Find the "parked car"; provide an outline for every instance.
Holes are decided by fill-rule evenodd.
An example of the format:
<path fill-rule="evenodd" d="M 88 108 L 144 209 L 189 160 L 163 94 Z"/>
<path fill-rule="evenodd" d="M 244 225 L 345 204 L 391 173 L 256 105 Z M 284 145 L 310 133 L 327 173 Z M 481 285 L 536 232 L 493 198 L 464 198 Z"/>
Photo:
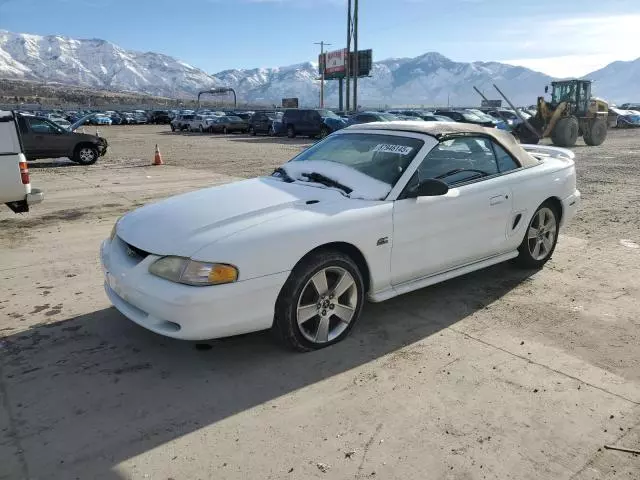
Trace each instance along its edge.
<path fill-rule="evenodd" d="M 5 111 L 0 111 L 0 158 L 0 204 L 4 204 L 16 213 L 28 212 L 30 207 L 43 201 L 45 192 L 31 186 L 27 159 L 24 154 L 16 116 L 13 112 Z"/>
<path fill-rule="evenodd" d="M 622 104 L 619 108 L 623 110 L 627 110 L 640 111 L 640 103 L 624 103 L 626 104 Z"/>
<path fill-rule="evenodd" d="M 172 131 L 181 131 L 189 129 L 190 122 L 192 121 L 195 115 L 193 114 L 179 114 L 171 121 L 170 125 Z"/>
<path fill-rule="evenodd" d="M 71 125 L 70 129 L 65 129 L 46 118 L 28 115 L 18 115 L 17 120 L 23 144 L 25 156 L 29 160 L 48 158 L 66 157 L 77 163 L 84 165 L 90 165 L 95 163 L 99 157 L 105 155 L 108 147 L 107 140 L 99 136 L 81 133 L 73 131 L 77 127 L 77 123 Z"/>
<path fill-rule="evenodd" d="M 248 129 L 248 124 L 243 121 L 240 117 L 229 115 L 221 117 L 211 117 L 212 122 L 209 128 L 212 133 L 216 132 L 226 134 L 237 132 L 247 133 Z"/>
<path fill-rule="evenodd" d="M 197 131 L 201 133 L 208 132 L 212 132 L 211 127 L 215 122 L 213 121 L 214 117 L 200 114 L 196 114 L 188 123 L 188 131 L 193 132 Z"/>
<path fill-rule="evenodd" d="M 486 119 L 481 118 L 474 114 L 463 110 L 438 110 L 434 112 L 436 116 L 437 115 L 448 117 L 457 122 L 464 123 L 474 124 L 489 127 L 495 127 L 494 122 Z"/>
<path fill-rule="evenodd" d="M 135 124 L 137 123 L 133 114 L 129 112 L 122 112 L 124 113 L 120 114 L 121 120 L 121 124 L 124 125 L 128 125 Z"/>
<path fill-rule="evenodd" d="M 398 117 L 395 115 L 390 113 L 380 112 L 366 111 L 357 113 L 348 118 L 348 124 L 351 125 L 374 122 L 393 121 L 398 120 Z"/>
<path fill-rule="evenodd" d="M 285 109 L 283 116 L 283 124 L 289 138 L 293 138 L 299 135 L 322 138 L 334 132 L 343 128 L 347 125 L 347 121 L 340 117 L 330 110 L 324 109 Z"/>
<path fill-rule="evenodd" d="M 133 112 L 133 117 L 136 125 L 137 124 L 147 124 L 148 122 L 148 118 L 147 113 L 143 111 L 138 110 Z"/>
<path fill-rule="evenodd" d="M 272 136 L 275 135 L 274 122 L 275 121 L 282 117 L 282 113 L 270 112 L 255 112 L 249 120 L 248 131 L 252 136 L 260 133 Z"/>
<path fill-rule="evenodd" d="M 475 115 L 480 118 L 480 119 L 492 124 L 496 128 L 503 130 L 510 131 L 511 127 L 503 120 L 495 118 L 485 113 L 478 109 L 465 109 L 465 111 L 469 112 Z M 488 124 L 484 126 L 489 126 Z"/>
<path fill-rule="evenodd" d="M 414 110 L 391 110 L 387 112 L 398 116 L 400 116 L 422 118 L 423 112 L 418 111 Z"/>
<path fill-rule="evenodd" d="M 522 123 L 522 121 L 513 110 L 507 109 L 491 109 L 487 110 L 483 109 L 484 112 L 493 117 L 504 121 L 512 128 L 517 126 Z"/>
<path fill-rule="evenodd" d="M 148 123 L 152 124 L 156 124 L 158 125 L 162 124 L 166 125 L 171 123 L 171 117 L 169 112 L 165 110 L 155 110 L 150 113 L 148 119 Z"/>
<path fill-rule="evenodd" d="M 378 302 L 511 259 L 527 269 L 539 269 L 552 257 L 560 230 L 575 216 L 580 200 L 572 151 L 553 147 L 521 146 L 508 132 L 471 125 L 421 121 L 413 124 L 373 123 L 351 126 L 306 149 L 267 177 L 251 179 L 188 193 L 145 206 L 123 216 L 114 226 L 111 235 L 102 243 L 100 256 L 105 278 L 105 292 L 116 309 L 139 325 L 161 335 L 186 340 L 212 339 L 271 328 L 288 347 L 304 351 L 322 348 L 345 339 L 360 316 L 365 299 Z"/>
<path fill-rule="evenodd" d="M 422 115 L 421 119 L 425 121 L 436 122 L 450 122 L 454 121 L 452 118 L 440 115 L 436 115 L 432 113 L 427 113 Z"/>
<path fill-rule="evenodd" d="M 71 122 L 67 121 L 65 118 L 61 117 L 52 116 L 48 118 L 50 120 L 59 126 L 63 128 L 68 130 L 71 126 Z"/>
<path fill-rule="evenodd" d="M 640 127 L 640 111 L 619 109 L 619 108 L 609 106 L 609 117 L 611 126 L 617 128 L 636 128 Z"/>
<path fill-rule="evenodd" d="M 87 123 L 91 125 L 111 125 L 112 121 L 110 117 L 109 117 L 104 114 L 94 114 L 93 116 L 89 118 Z"/>

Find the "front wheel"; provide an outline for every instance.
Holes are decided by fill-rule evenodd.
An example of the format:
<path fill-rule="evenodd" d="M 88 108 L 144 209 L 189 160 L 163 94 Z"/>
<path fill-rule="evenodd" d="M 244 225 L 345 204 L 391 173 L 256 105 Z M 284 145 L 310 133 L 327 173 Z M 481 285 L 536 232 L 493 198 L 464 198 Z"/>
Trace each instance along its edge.
<path fill-rule="evenodd" d="M 249 128 L 249 134 L 256 137 L 257 133 L 254 127 L 253 126 Z"/>
<path fill-rule="evenodd" d="M 174 125 L 171 125 L 171 131 L 174 132 L 175 132 L 176 128 Z"/>
<path fill-rule="evenodd" d="M 522 242 L 518 249 L 520 255 L 515 259 L 516 263 L 522 267 L 533 269 L 541 268 L 551 257 L 555 249 L 557 243 L 559 224 L 559 214 L 556 207 L 550 202 L 546 201 L 535 212 L 530 222 Z"/>
<path fill-rule="evenodd" d="M 600 118 L 596 118 L 595 120 L 588 125 L 583 137 L 586 144 L 590 146 L 598 146 L 602 144 L 605 140 L 607 136 L 607 125 L 604 119 Z"/>
<path fill-rule="evenodd" d="M 202 125 L 199 126 L 199 131 L 200 133 L 204 133 L 204 129 Z"/>
<path fill-rule="evenodd" d="M 295 267 L 277 299 L 273 329 L 281 341 L 291 348 L 302 352 L 323 348 L 338 342 L 346 337 L 360 316 L 364 300 L 364 285 L 362 275 L 354 261 L 349 257 L 337 251 L 323 251 L 312 255 L 304 260 Z"/>
<path fill-rule="evenodd" d="M 95 164 L 99 156 L 98 150 L 94 147 L 84 146 L 77 149 L 73 157 L 73 161 L 82 165 L 90 165 Z"/>
<path fill-rule="evenodd" d="M 268 136 L 274 136 L 275 134 L 274 130 L 272 126 L 270 126 L 268 130 Z"/>
<path fill-rule="evenodd" d="M 328 127 L 324 126 L 323 126 L 320 131 L 320 135 L 319 135 L 321 139 L 326 137 L 331 133 Z"/>
<path fill-rule="evenodd" d="M 291 125 L 287 127 L 287 137 L 290 138 L 295 138 L 296 134 L 294 127 Z"/>

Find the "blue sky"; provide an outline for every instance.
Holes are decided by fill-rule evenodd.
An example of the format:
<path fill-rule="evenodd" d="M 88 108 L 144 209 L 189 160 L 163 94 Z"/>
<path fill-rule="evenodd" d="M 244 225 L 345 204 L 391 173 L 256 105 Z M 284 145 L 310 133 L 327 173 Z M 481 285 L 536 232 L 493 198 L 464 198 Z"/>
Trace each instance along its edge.
<path fill-rule="evenodd" d="M 0 28 L 12 31 L 40 34 L 56 34 L 82 38 L 101 38 L 115 43 L 126 49 L 161 52 L 179 58 L 212 74 L 224 69 L 281 66 L 317 59 L 318 47 L 313 43 L 324 39 L 338 48 L 345 47 L 346 29 L 346 0 L 0 0 Z M 636 39 L 640 24 L 640 0 L 360 0 L 360 48 L 373 48 L 375 61 L 391 57 L 413 57 L 429 51 L 436 51 L 456 61 L 493 60 L 522 65 L 557 76 L 583 75 L 616 60 L 630 60 L 640 57 L 640 42 Z"/>

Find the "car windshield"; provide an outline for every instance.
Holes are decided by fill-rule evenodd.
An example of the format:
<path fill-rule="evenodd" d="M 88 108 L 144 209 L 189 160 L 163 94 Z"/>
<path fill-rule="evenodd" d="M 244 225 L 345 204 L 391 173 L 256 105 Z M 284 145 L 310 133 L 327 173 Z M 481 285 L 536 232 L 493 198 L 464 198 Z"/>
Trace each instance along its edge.
<path fill-rule="evenodd" d="M 305 162 L 328 162 L 341 165 L 384 183 L 390 188 L 394 186 L 424 144 L 422 140 L 413 137 L 366 133 L 346 133 L 338 135 L 331 136 L 306 150 L 293 159 L 292 163 Z M 336 169 L 335 172 L 320 172 L 339 182 L 348 182 L 347 175 L 343 174 L 344 169 Z"/>
<path fill-rule="evenodd" d="M 322 110 L 318 110 L 318 114 L 319 113 L 321 117 L 325 117 L 330 118 L 340 119 L 342 117 L 340 117 L 332 111 L 330 110 L 324 109 L 320 109 Z"/>

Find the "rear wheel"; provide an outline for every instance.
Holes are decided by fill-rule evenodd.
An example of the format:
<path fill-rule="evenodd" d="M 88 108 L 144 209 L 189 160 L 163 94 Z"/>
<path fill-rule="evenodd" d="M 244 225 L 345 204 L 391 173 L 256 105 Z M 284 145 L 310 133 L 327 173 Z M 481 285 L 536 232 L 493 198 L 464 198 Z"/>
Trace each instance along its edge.
<path fill-rule="evenodd" d="M 294 138 L 296 137 L 296 133 L 294 127 L 291 125 L 290 124 L 287 128 L 287 137 L 290 138 Z"/>
<path fill-rule="evenodd" d="M 607 136 L 607 126 L 605 120 L 597 117 L 594 121 L 589 124 L 587 130 L 584 134 L 584 140 L 587 145 L 592 146 L 598 146 L 602 144 L 605 140 Z"/>
<path fill-rule="evenodd" d="M 559 213 L 555 205 L 549 201 L 545 201 L 535 212 L 530 222 L 522 242 L 518 249 L 519 255 L 515 260 L 517 264 L 522 267 L 531 269 L 540 268 L 550 259 L 555 249 L 557 243 L 559 223 Z"/>
<path fill-rule="evenodd" d="M 575 145 L 579 134 L 579 123 L 576 117 L 566 117 L 560 119 L 555 126 L 552 133 L 552 138 L 554 145 L 561 147 L 571 147 Z"/>
<path fill-rule="evenodd" d="M 276 303 L 275 318 L 273 329 L 276 334 L 287 346 L 300 351 L 308 351 L 323 348 L 338 342 L 347 336 L 360 315 L 364 299 L 364 285 L 361 273 L 351 258 L 339 252 L 333 251 L 323 251 L 310 256 L 298 264 L 283 287 Z"/>
<path fill-rule="evenodd" d="M 95 147 L 89 146 L 81 146 L 76 149 L 73 157 L 73 161 L 82 165 L 91 165 L 95 163 L 99 157 L 98 151 Z"/>
<path fill-rule="evenodd" d="M 172 123 L 171 127 L 171 131 L 174 132 L 175 132 L 176 128 Z"/>
<path fill-rule="evenodd" d="M 202 125 L 199 126 L 199 131 L 200 133 L 204 133 L 204 129 Z"/>
<path fill-rule="evenodd" d="M 252 125 L 249 129 L 249 132 L 252 136 L 256 136 L 257 133 L 254 127 Z"/>

